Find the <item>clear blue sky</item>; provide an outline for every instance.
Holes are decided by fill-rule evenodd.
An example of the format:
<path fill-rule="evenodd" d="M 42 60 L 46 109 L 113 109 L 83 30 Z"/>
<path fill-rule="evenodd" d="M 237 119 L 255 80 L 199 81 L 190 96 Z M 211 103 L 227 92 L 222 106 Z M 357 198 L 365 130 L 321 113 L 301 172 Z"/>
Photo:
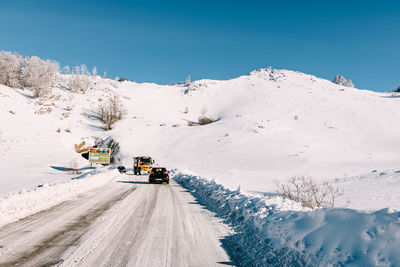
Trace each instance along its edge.
<path fill-rule="evenodd" d="M 352 78 L 357 87 L 381 91 L 392 91 L 400 82 L 400 5 L 399 1 L 259 1 L 214 0 L 190 1 L 162 1 L 42 0 L 0 0 L 0 50 L 14 51 L 26 56 L 34 55 L 59 61 L 63 65 L 85 64 L 90 68 L 97 66 L 100 74 L 105 70 L 111 77 L 122 76 L 141 82 L 169 83 L 184 80 L 190 74 L 193 80 L 205 78 L 224 79 L 247 74 L 253 69 L 270 66 L 301 71 L 331 80 L 336 73 Z"/>

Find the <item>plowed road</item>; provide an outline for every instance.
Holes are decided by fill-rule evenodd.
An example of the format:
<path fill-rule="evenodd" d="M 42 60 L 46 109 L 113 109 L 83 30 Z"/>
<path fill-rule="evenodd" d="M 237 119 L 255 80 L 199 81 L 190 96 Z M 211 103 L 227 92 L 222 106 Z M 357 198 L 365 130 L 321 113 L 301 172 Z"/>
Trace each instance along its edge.
<path fill-rule="evenodd" d="M 146 175 L 140 177 L 124 175 L 124 179 L 113 180 L 104 187 L 84 194 L 71 201 L 65 202 L 16 222 L 0 228 L 0 266 L 160 266 L 223 266 L 230 265 L 229 257 L 221 246 L 220 240 L 226 233 L 226 228 L 215 219 L 212 214 L 201 206 L 189 192 L 172 180 L 169 185 L 148 184 Z"/>

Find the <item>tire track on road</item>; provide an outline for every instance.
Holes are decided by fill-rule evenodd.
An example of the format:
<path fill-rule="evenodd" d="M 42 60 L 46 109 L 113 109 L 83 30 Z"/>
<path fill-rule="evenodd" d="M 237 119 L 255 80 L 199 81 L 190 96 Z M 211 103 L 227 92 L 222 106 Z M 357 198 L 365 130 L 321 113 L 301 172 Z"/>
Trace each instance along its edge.
<path fill-rule="evenodd" d="M 70 247 L 77 244 L 79 240 L 85 233 L 87 228 L 99 217 L 117 203 L 125 198 L 137 188 L 133 187 L 120 193 L 102 203 L 98 206 L 89 210 L 89 212 L 80 216 L 71 223 L 68 224 L 60 230 L 45 239 L 25 252 L 21 253 L 14 258 L 0 264 L 1 267 L 9 266 L 24 265 L 28 264 L 31 265 L 49 266 L 61 263 L 63 260 L 60 256 Z"/>
<path fill-rule="evenodd" d="M 157 201 L 159 190 L 159 186 L 150 185 L 155 189 L 153 190 L 149 190 L 150 201 L 146 197 L 143 201 L 142 204 L 138 206 L 140 210 L 133 211 L 132 215 L 125 224 L 121 242 L 122 243 L 114 252 L 109 258 L 110 266 L 127 266 L 131 258 L 134 258 L 133 254 L 137 251 L 136 247 L 140 246 L 147 233 L 147 229 L 151 226 L 149 222 L 154 212 Z M 137 213 L 141 214 L 138 217 Z"/>

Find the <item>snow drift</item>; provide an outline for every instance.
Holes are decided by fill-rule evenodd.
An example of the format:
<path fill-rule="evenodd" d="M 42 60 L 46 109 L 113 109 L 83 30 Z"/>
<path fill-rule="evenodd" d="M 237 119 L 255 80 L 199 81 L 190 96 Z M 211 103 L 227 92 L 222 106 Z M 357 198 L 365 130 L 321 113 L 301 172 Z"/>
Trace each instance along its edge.
<path fill-rule="evenodd" d="M 277 196 L 256 197 L 237 190 L 232 191 L 216 183 L 202 178 L 191 172 L 180 170 L 173 170 L 173 178 L 189 190 L 204 204 L 233 227 L 236 233 L 225 240 L 229 253 L 241 266 L 396 266 L 400 265 L 400 255 L 398 251 L 400 244 L 400 212 L 389 209 L 384 209 L 371 213 L 361 212 L 349 209 L 319 209 L 315 210 L 301 209 L 298 204 Z"/>

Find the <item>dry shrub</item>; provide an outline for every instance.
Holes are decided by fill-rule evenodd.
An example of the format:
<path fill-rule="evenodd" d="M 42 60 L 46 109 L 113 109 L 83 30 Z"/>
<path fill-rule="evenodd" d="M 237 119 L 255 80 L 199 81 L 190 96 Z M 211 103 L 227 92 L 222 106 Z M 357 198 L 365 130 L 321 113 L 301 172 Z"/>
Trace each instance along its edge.
<path fill-rule="evenodd" d="M 61 131 L 61 129 L 59 128 L 55 131 L 58 133 L 62 132 Z"/>
<path fill-rule="evenodd" d="M 190 126 L 194 126 L 197 124 L 195 122 L 191 121 L 187 121 L 189 127 Z"/>
<path fill-rule="evenodd" d="M 121 120 L 123 116 L 125 113 L 122 102 L 118 96 L 114 94 L 109 98 L 107 102 L 99 107 L 98 114 L 98 119 L 99 119 L 106 125 L 106 129 L 108 130 L 112 129 L 112 127 L 117 121 Z"/>
<path fill-rule="evenodd" d="M 72 104 L 68 104 L 65 108 L 66 111 L 72 111 L 73 107 L 73 105 Z"/>
<path fill-rule="evenodd" d="M 69 165 L 69 174 L 73 175 L 76 174 L 81 174 L 81 173 L 78 163 L 75 161 L 71 161 Z"/>
<path fill-rule="evenodd" d="M 284 197 L 301 203 L 302 206 L 314 209 L 315 208 L 334 208 L 336 199 L 344 194 L 338 187 L 331 184 L 327 182 L 320 184 L 315 183 L 311 177 L 299 176 L 295 176 L 290 178 L 287 182 L 283 184 L 279 184 L 278 193 Z"/>
<path fill-rule="evenodd" d="M 38 109 L 35 113 L 35 114 L 42 115 L 49 113 L 53 110 L 52 109 L 51 107 L 42 107 Z"/>
<path fill-rule="evenodd" d="M 200 125 L 204 125 L 209 124 L 215 122 L 215 120 L 204 115 L 201 115 L 198 119 L 199 126 Z"/>

